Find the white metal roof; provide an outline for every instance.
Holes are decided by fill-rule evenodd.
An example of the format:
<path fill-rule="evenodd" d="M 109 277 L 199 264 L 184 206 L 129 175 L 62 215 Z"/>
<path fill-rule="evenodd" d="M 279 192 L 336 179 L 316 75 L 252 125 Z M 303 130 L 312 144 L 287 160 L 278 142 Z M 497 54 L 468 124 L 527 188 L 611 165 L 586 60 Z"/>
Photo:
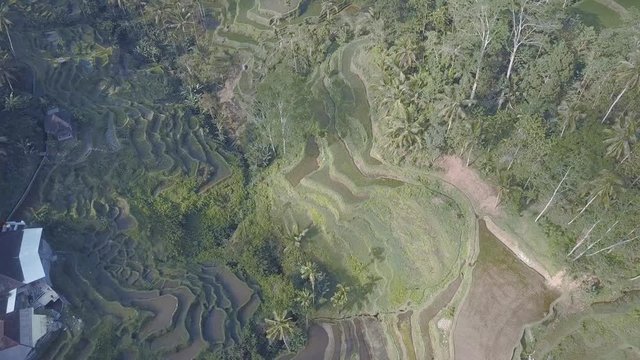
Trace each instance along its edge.
<path fill-rule="evenodd" d="M 39 339 L 47 333 L 47 319 L 46 315 L 36 315 L 33 308 L 27 308 L 19 311 L 20 330 L 20 343 L 27 346 L 34 347 Z"/>
<path fill-rule="evenodd" d="M 23 283 L 30 283 L 41 278 L 45 277 L 45 273 L 41 261 L 39 254 L 39 249 L 42 233 L 42 228 L 31 228 L 29 229 L 24 229 L 22 239 L 19 256 L 24 279 Z"/>
<path fill-rule="evenodd" d="M 15 305 L 17 293 L 17 289 L 14 289 L 9 292 L 9 296 L 7 302 L 6 314 L 13 312 L 15 309 Z"/>

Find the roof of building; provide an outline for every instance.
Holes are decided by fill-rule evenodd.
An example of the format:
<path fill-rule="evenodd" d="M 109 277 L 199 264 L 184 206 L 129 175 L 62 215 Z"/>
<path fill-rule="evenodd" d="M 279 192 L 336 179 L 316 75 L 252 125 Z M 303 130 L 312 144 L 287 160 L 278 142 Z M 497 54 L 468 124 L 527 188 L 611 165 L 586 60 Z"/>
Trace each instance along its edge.
<path fill-rule="evenodd" d="M 27 308 L 19 310 L 19 325 L 20 323 L 19 340 L 20 344 L 32 347 L 35 347 L 37 341 L 47 333 L 47 316 L 34 314 L 34 308 Z"/>
<path fill-rule="evenodd" d="M 6 314 L 14 311 L 15 309 L 17 294 L 17 289 L 13 289 L 4 295 L 0 295 L 0 315 Z"/>
<path fill-rule="evenodd" d="M 39 252 L 42 234 L 42 228 L 34 228 L 17 231 L 0 232 L 0 274 L 11 279 L 27 284 L 39 279 L 46 277 Z"/>
<path fill-rule="evenodd" d="M 0 321 L 0 356 L 0 360 L 14 360 L 25 359 L 29 353 L 35 346 L 39 339 L 43 337 L 47 332 L 47 316 L 35 314 L 33 308 L 28 308 L 18 311 L 20 312 L 10 314 Z"/>
<path fill-rule="evenodd" d="M 17 345 L 0 351 L 0 360 L 17 360 L 26 359 L 29 354 L 33 349 L 24 345 Z"/>
<path fill-rule="evenodd" d="M 63 113 L 57 112 L 50 113 L 52 112 L 50 111 L 45 118 L 44 124 L 45 132 L 52 135 L 57 136 L 58 140 L 62 140 L 70 138 L 73 136 L 71 124 L 67 121 L 61 117 Z"/>

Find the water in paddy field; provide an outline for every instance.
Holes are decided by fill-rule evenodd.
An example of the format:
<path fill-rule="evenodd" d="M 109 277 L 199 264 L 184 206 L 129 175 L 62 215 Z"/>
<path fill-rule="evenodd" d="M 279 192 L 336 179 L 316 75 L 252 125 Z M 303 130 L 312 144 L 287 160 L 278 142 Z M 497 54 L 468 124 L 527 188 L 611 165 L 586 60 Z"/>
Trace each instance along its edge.
<path fill-rule="evenodd" d="M 471 287 L 460 309 L 454 333 L 454 344 L 456 359 L 466 360 L 481 359 L 509 360 L 520 338 L 525 325 L 542 319 L 547 313 L 552 302 L 559 295 L 547 287 L 544 278 L 521 261 L 488 230 L 483 220 L 479 222 L 479 242 L 480 252 L 474 269 Z"/>

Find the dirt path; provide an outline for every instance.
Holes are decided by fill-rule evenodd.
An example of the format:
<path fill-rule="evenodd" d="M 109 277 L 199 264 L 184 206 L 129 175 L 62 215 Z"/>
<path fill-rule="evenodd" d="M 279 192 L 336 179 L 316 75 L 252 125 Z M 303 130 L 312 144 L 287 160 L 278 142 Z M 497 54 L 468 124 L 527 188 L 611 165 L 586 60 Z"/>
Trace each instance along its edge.
<path fill-rule="evenodd" d="M 485 215 L 498 216 L 504 215 L 499 206 L 498 192 L 492 186 L 482 179 L 476 171 L 466 165 L 464 161 L 459 157 L 447 155 L 440 158 L 435 164 L 444 171 L 442 174 L 443 179 L 464 193 L 471 201 L 476 213 L 481 216 Z"/>
<path fill-rule="evenodd" d="M 627 15 L 629 14 L 629 10 L 628 10 L 614 0 L 594 0 L 597 2 L 607 7 L 618 14 L 618 15 L 622 17 Z"/>
<path fill-rule="evenodd" d="M 504 212 L 499 205 L 498 193 L 491 185 L 481 178 L 479 174 L 473 169 L 467 166 L 461 158 L 447 155 L 442 157 L 436 164 L 444 171 L 441 175 L 443 179 L 464 193 L 470 200 L 477 214 L 482 217 L 486 223 L 488 230 L 492 232 L 516 257 L 538 273 L 543 276 L 549 286 L 554 288 L 558 288 L 562 285 L 564 277 L 563 271 L 553 275 L 538 261 L 526 255 L 520 248 L 517 240 L 514 236 L 495 224 L 493 218 L 504 216 Z"/>

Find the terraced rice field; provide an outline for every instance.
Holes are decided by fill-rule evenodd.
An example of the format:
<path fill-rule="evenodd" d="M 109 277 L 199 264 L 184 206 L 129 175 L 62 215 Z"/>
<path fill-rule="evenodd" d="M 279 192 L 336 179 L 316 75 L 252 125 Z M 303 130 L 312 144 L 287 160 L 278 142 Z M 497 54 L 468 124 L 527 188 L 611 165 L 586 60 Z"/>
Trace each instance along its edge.
<path fill-rule="evenodd" d="M 260 303 L 256 291 L 227 269 L 216 266 L 194 266 L 188 270 L 167 266 L 164 250 L 152 241 L 139 241 L 141 230 L 125 194 L 118 194 L 122 184 L 138 179 L 142 173 L 152 174 L 159 180 L 155 195 L 169 188 L 179 176 L 196 177 L 202 193 L 228 178 L 234 170 L 228 163 L 228 156 L 190 113 L 164 106 L 165 77 L 160 68 L 131 71 L 127 67 L 127 54 L 117 63 L 109 63 L 109 49 L 96 48 L 79 59 L 55 59 L 57 43 L 48 41 L 46 36 L 15 34 L 15 41 L 22 44 L 16 55 L 35 71 L 37 78 L 37 95 L 46 97 L 52 104 L 73 113 L 78 131 L 77 139 L 62 145 L 52 143 L 55 155 L 33 195 L 58 210 L 67 210 L 71 216 L 111 219 L 107 223 L 97 224 L 94 232 L 84 234 L 74 251 L 61 255 L 53 274 L 53 281 L 74 308 L 85 309 L 83 318 L 72 331 L 74 336 L 61 336 L 39 355 L 45 359 L 89 359 L 94 351 L 100 351 L 104 339 L 96 339 L 95 332 L 101 322 L 115 323 L 108 347 L 126 349 L 124 356 L 130 358 L 193 359 L 203 350 L 232 345 L 238 341 L 241 329 L 255 313 Z M 256 8 L 254 1 L 229 2 L 223 9 L 205 0 L 202 7 L 223 23 L 207 35 L 213 41 L 235 46 L 252 57 L 264 56 L 257 47 L 259 34 L 267 29 L 268 18 L 251 20 L 249 10 Z M 95 37 L 93 29 L 83 25 L 50 29 L 64 39 Z M 145 83 L 145 89 L 136 88 L 135 83 Z M 220 32 L 225 25 L 229 33 Z"/>
<path fill-rule="evenodd" d="M 351 88 L 353 78 L 341 77 L 345 67 L 351 76 L 356 76 L 348 70 L 353 52 L 345 52 L 335 57 L 342 56 L 342 61 L 334 63 L 342 67 L 335 79 L 317 79 L 315 88 L 318 93 L 337 94 L 335 98 L 324 99 L 326 103 L 338 104 L 335 112 L 331 109 L 317 118 L 328 118 L 331 125 L 327 138 L 313 140 L 308 144 L 304 156 L 284 177 L 289 181 L 279 181 L 275 193 L 287 195 L 277 197 L 283 201 L 282 208 L 298 216 L 300 221 L 313 223 L 320 231 L 308 243 L 312 253 L 322 254 L 320 260 L 333 268 L 338 273 L 347 273 L 361 283 L 363 291 L 358 304 L 354 305 L 353 312 L 389 312 L 411 303 L 421 304 L 443 285 L 455 277 L 463 259 L 468 235 L 473 226 L 455 200 L 445 193 L 422 185 L 392 178 L 392 172 L 369 155 L 371 147 L 371 126 L 366 98 L 361 81 Z M 355 156 L 366 160 L 367 169 L 358 167 L 354 161 Z M 340 83 L 341 90 L 321 89 L 326 84 Z M 362 141 L 355 142 L 353 134 L 363 134 Z M 349 127 L 349 132 L 340 132 L 341 123 Z M 380 249 L 381 254 L 373 256 L 374 249 Z M 315 152 L 314 141 L 320 149 Z"/>
<path fill-rule="evenodd" d="M 18 54 L 38 73 L 39 91 L 66 109 L 84 109 L 77 116 L 92 126 L 80 126 L 78 139 L 68 148 L 58 148 L 58 162 L 49 171 L 39 196 L 61 209 L 67 209 L 75 216 L 107 215 L 112 221 L 85 235 L 80 248 L 65 255 L 53 275 L 56 284 L 74 306 L 95 310 L 73 330 L 75 337 L 62 336 L 47 348 L 42 358 L 88 358 L 101 345 L 92 332 L 100 321 L 112 320 L 115 325 L 112 341 L 126 350 L 129 358 L 192 359 L 205 349 L 232 345 L 238 341 L 241 328 L 252 317 L 260 303 L 256 291 L 226 268 L 214 266 L 193 266 L 188 269 L 167 267 L 163 250 L 154 243 L 133 240 L 140 229 L 125 197 L 109 199 L 122 183 L 139 177 L 142 172 L 152 173 L 162 180 L 153 193 L 165 191 L 181 174 L 198 178 L 203 192 L 229 176 L 232 170 L 217 144 L 204 135 L 204 128 L 189 114 L 162 106 L 163 74 L 156 67 L 134 73 L 99 60 L 90 62 L 51 62 Z M 425 359 L 449 357 L 449 329 L 439 327 L 452 317 L 447 313 L 469 281 L 459 275 L 472 249 L 476 228 L 475 214 L 462 195 L 428 174 L 410 174 L 399 178 L 400 171 L 372 156 L 374 133 L 365 84 L 355 71 L 354 60 L 368 42 L 362 38 L 339 49 L 309 83 L 316 100 L 314 118 L 328 136 L 310 139 L 299 161 L 269 180 L 281 213 L 273 216 L 292 216 L 301 225 L 313 224 L 313 234 L 303 245 L 351 288 L 349 305 L 339 311 L 322 308 L 311 331 L 310 343 L 297 358 Z M 240 0 L 219 4 L 203 0 L 203 7 L 222 23 L 206 37 L 237 50 L 249 63 L 267 58 L 270 43 L 260 36 L 269 31 L 270 12 L 284 11 L 277 0 Z M 249 95 L 252 80 L 261 78 L 252 65 L 240 80 L 236 95 L 240 100 Z M 16 34 L 16 41 L 31 47 L 31 53 L 54 51 L 45 38 L 23 38 Z M 80 26 L 65 30 L 67 36 L 93 36 L 92 30 Z M 127 80 L 129 76 L 145 77 L 148 89 L 137 89 Z M 135 162 L 134 170 L 124 171 L 116 165 L 122 159 Z M 114 82 L 96 81 L 114 72 L 125 73 Z M 319 11 L 318 2 L 313 1 L 305 16 Z M 465 316 L 459 315 L 458 321 L 464 323 Z"/>
<path fill-rule="evenodd" d="M 355 42 L 337 51 L 323 73 L 335 75 L 317 77 L 312 87 L 318 101 L 315 117 L 321 127 L 327 130 L 327 136 L 321 139 L 310 139 L 301 158 L 282 178 L 274 180 L 273 189 L 281 203 L 277 206 L 285 213 L 293 214 L 300 224 L 312 224 L 318 230 L 303 244 L 335 273 L 346 274 L 340 281 L 350 284 L 354 301 L 338 315 L 329 310 L 319 315 L 319 323 L 310 329 L 310 344 L 295 358 L 302 359 L 386 359 L 426 359 L 434 356 L 429 324 L 452 299 L 460 285 L 458 274 L 463 264 L 475 226 L 471 208 L 459 205 L 460 199 L 439 187 L 437 183 L 426 184 L 413 178 L 399 179 L 393 169 L 371 156 L 373 134 L 366 90 L 362 81 L 351 69 L 353 58 L 365 42 Z"/>
<path fill-rule="evenodd" d="M 327 137 L 310 140 L 301 158 L 280 181 L 273 182 L 284 212 L 295 214 L 301 224 L 312 224 L 319 230 L 304 245 L 332 270 L 350 275 L 340 280 L 354 285 L 353 296 L 357 300 L 339 313 L 321 313 L 310 332 L 310 344 L 295 359 L 451 359 L 487 359 L 510 358 L 526 324 L 542 319 L 555 295 L 547 289 L 541 276 L 521 262 L 495 238 L 491 238 L 484 227 L 480 233 L 479 258 L 470 270 L 463 266 L 466 259 L 475 257 L 470 249 L 476 236 L 476 221 L 472 205 L 454 188 L 440 185 L 439 179 L 395 178 L 399 173 L 372 155 L 374 132 L 365 85 L 355 69 L 359 66 L 354 63 L 368 41 L 363 39 L 348 44 L 336 52 L 321 73 L 330 75 L 317 77 L 312 85 L 318 103 L 314 107 L 320 127 L 327 131 Z M 488 269 L 501 262 L 494 279 Z M 504 300 L 503 307 L 488 304 Z M 461 271 L 473 274 L 465 279 Z M 491 279 L 505 280 L 493 284 Z"/>

